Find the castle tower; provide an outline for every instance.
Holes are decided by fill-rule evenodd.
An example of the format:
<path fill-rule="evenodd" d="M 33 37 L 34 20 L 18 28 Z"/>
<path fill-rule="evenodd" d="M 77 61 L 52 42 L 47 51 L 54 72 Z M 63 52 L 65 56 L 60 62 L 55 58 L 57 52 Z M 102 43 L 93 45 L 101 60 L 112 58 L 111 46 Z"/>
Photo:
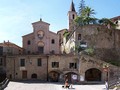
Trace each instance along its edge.
<path fill-rule="evenodd" d="M 70 9 L 68 12 L 68 19 L 69 27 L 69 31 L 73 30 L 73 27 L 72 29 L 73 25 L 73 20 L 76 18 L 77 14 L 77 13 L 74 6 L 73 0 L 72 0 L 71 4 Z"/>

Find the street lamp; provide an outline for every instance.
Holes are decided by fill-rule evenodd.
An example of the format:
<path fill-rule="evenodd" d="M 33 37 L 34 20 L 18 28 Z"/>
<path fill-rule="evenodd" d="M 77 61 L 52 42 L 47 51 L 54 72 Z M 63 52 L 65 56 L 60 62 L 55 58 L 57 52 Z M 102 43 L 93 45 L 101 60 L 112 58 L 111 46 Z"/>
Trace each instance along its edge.
<path fill-rule="evenodd" d="M 106 83 L 105 81 L 106 89 L 109 90 L 109 66 L 110 65 L 106 64 L 104 65 L 103 66 L 103 71 L 106 72 L 106 81 L 105 79 Z"/>

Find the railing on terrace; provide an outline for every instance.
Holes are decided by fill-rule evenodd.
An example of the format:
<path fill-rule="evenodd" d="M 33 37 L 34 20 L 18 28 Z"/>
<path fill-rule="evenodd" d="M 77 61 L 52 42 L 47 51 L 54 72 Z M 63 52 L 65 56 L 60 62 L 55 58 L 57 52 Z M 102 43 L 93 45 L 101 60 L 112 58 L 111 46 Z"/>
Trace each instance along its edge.
<path fill-rule="evenodd" d="M 78 69 L 73 68 L 69 69 L 71 68 L 63 68 L 63 71 L 78 71 Z"/>
<path fill-rule="evenodd" d="M 6 78 L 3 82 L 0 83 L 0 90 L 4 90 L 5 87 L 6 89 L 7 84 L 8 86 L 9 81 L 10 80 Z"/>
<path fill-rule="evenodd" d="M 120 85 L 120 78 L 118 76 L 117 78 L 113 78 L 115 79 L 109 81 L 109 88 L 114 88 Z"/>

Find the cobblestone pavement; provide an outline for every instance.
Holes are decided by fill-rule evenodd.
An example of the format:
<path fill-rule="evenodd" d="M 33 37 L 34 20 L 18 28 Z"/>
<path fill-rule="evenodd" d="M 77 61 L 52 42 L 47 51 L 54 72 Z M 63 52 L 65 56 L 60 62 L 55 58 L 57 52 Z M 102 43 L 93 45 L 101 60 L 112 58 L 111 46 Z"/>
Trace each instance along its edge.
<path fill-rule="evenodd" d="M 105 90 L 104 87 L 105 89 L 105 85 L 73 85 L 73 88 L 67 89 L 62 88 L 62 84 L 58 83 L 49 83 L 35 82 L 29 82 L 31 81 L 24 82 L 26 81 L 22 82 L 16 82 L 10 81 L 8 85 L 4 90 Z"/>

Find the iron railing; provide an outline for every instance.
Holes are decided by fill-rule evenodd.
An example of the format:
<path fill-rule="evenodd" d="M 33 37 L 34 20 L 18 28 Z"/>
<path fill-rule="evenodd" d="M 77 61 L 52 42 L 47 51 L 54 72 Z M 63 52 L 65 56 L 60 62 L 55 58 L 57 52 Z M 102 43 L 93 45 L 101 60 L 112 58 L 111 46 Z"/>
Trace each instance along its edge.
<path fill-rule="evenodd" d="M 4 90 L 5 87 L 6 89 L 7 84 L 8 86 L 9 81 L 10 80 L 6 78 L 3 82 L 0 83 L 0 90 Z"/>

